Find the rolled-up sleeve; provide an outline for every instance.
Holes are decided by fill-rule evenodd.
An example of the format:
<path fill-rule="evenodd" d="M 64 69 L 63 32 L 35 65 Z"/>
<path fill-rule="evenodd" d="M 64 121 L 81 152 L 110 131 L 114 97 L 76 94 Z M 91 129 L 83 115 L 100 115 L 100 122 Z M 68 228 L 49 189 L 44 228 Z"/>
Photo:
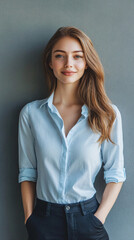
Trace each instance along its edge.
<path fill-rule="evenodd" d="M 120 182 L 124 182 L 126 179 L 126 171 L 124 167 L 124 163 L 123 144 L 123 140 L 122 121 L 121 114 L 119 110 L 116 105 L 112 104 L 112 106 L 116 114 L 116 117 L 112 127 L 111 136 L 111 138 L 116 145 L 113 144 L 109 141 L 105 140 L 101 145 L 101 154 L 103 163 L 104 173 L 104 179 L 106 183 L 112 182 L 116 182 L 116 183 Z"/>
<path fill-rule="evenodd" d="M 18 132 L 18 156 L 19 168 L 18 183 L 19 183 L 23 181 L 31 181 L 36 182 L 37 176 L 37 167 L 36 169 L 37 164 L 34 146 L 34 138 L 31 129 L 29 119 L 29 103 L 27 103 L 21 110 L 19 115 Z"/>

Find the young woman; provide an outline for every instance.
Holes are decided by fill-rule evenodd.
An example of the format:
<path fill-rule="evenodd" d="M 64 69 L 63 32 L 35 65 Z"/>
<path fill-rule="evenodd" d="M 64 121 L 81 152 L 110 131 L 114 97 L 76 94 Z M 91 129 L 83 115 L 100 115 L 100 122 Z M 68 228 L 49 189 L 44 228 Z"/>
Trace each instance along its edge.
<path fill-rule="evenodd" d="M 120 111 L 109 99 L 106 94 L 104 87 L 104 74 L 103 67 L 96 51 L 89 37 L 83 32 L 77 28 L 73 27 L 61 27 L 55 33 L 49 41 L 44 52 L 44 62 L 46 79 L 48 83 L 49 95 L 46 99 L 36 100 L 26 104 L 20 111 L 19 122 L 18 142 L 19 148 L 19 171 L 18 182 L 21 183 L 21 189 L 22 199 L 25 217 L 25 224 L 28 234 L 30 240 L 108 240 L 109 237 L 104 225 L 107 216 L 116 200 L 126 176 L 124 167 L 123 146 L 122 123 Z M 94 181 L 103 163 L 104 177 L 106 185 L 100 204 L 96 198 L 96 191 L 94 187 Z"/>

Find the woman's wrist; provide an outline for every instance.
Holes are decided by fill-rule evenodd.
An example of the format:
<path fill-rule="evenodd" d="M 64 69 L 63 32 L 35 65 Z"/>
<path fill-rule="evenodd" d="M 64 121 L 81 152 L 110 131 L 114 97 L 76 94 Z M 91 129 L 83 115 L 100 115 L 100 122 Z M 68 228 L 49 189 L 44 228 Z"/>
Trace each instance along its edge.
<path fill-rule="evenodd" d="M 33 212 L 29 212 L 29 213 L 25 215 L 24 225 L 25 224 L 26 224 L 27 219 L 29 218 L 32 213 Z"/>
<path fill-rule="evenodd" d="M 102 222 L 103 225 L 105 223 L 106 217 L 104 216 L 105 215 L 98 212 L 95 212 L 94 215 L 95 216 Z"/>

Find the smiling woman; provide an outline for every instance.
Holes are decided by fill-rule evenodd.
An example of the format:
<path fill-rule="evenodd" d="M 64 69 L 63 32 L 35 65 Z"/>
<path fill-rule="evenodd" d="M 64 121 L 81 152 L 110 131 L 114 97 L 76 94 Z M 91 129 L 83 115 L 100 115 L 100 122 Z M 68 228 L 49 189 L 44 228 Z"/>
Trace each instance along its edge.
<path fill-rule="evenodd" d="M 25 105 L 20 112 L 18 141 L 19 151 L 19 175 L 18 180 L 21 185 L 22 198 L 25 216 L 25 224 L 29 236 L 29 240 L 46 240 L 50 239 L 59 240 L 108 240 L 109 236 L 104 226 L 104 223 L 108 214 L 116 200 L 126 177 L 124 165 L 123 146 L 122 121 L 120 112 L 116 105 L 113 104 L 107 96 L 104 87 L 104 71 L 101 62 L 92 42 L 88 36 L 78 28 L 72 27 L 62 27 L 58 29 L 49 41 L 44 50 L 44 62 L 45 76 L 48 84 L 49 94 L 47 98 L 30 102 Z M 104 169 L 104 177 L 106 185 L 100 204 L 96 197 L 96 190 L 94 186 L 95 179 L 102 165 Z M 36 203 L 34 206 L 35 200 L 35 192 L 37 195 Z"/>

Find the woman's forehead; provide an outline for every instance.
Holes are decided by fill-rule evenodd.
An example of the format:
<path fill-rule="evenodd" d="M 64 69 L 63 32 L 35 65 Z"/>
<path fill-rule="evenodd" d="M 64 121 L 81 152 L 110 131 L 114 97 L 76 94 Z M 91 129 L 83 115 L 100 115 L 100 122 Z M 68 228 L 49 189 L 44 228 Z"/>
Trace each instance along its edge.
<path fill-rule="evenodd" d="M 53 52 L 58 51 L 56 50 L 61 50 L 66 52 L 70 51 L 71 52 L 83 52 L 82 46 L 81 46 L 80 42 L 76 39 L 72 37 L 67 36 L 65 37 L 64 37 L 58 40 L 55 44 L 53 48 Z"/>

